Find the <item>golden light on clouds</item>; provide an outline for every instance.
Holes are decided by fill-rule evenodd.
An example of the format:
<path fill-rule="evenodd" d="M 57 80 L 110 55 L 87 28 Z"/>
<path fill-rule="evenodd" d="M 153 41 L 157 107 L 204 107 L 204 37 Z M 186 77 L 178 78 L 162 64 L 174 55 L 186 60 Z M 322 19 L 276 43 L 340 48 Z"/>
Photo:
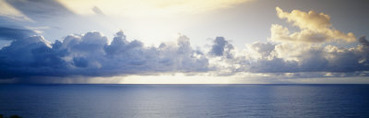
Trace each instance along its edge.
<path fill-rule="evenodd" d="M 74 12 L 80 14 L 94 14 L 93 8 L 98 7 L 104 14 L 113 15 L 119 15 L 117 16 L 124 15 L 122 16 L 131 15 L 164 15 L 174 13 L 197 13 L 212 10 L 230 7 L 231 5 L 236 5 L 250 0 L 190 0 L 57 0 L 61 3 Z"/>
<path fill-rule="evenodd" d="M 331 19 L 329 15 L 322 13 L 320 13 L 313 11 L 306 12 L 298 10 L 294 10 L 290 12 L 286 12 L 281 9 L 282 8 L 276 7 L 277 14 L 280 19 L 286 19 L 288 23 L 292 23 L 295 26 L 299 27 L 300 31 L 301 32 L 295 32 L 291 34 L 289 30 L 285 27 L 277 24 L 272 25 L 271 29 L 272 37 L 271 35 L 271 40 L 278 41 L 282 41 L 305 42 L 320 42 L 339 41 L 352 42 L 356 41 L 356 38 L 354 34 L 350 32 L 349 33 L 345 33 L 341 31 L 334 28 L 331 23 Z"/>

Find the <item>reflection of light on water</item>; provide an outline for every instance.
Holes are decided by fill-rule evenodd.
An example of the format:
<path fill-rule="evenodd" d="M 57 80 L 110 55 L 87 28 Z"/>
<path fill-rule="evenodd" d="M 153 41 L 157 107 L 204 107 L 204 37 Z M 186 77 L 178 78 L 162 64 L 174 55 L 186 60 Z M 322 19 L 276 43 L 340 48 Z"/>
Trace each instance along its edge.
<path fill-rule="evenodd" d="M 229 78 L 229 77 L 209 76 L 194 75 L 186 76 L 185 74 L 181 73 L 178 73 L 169 75 L 168 74 L 164 75 L 157 75 L 151 76 L 153 75 L 143 76 L 137 76 L 139 75 L 129 76 L 124 78 L 121 83 L 128 84 L 231 84 L 234 79 Z"/>

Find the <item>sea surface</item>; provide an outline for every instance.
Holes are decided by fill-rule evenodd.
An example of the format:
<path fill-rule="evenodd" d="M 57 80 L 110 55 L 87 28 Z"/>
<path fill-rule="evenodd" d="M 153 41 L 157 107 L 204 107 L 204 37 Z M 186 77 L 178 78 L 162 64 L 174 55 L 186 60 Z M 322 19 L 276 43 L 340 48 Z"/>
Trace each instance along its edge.
<path fill-rule="evenodd" d="M 4 116 L 16 115 L 26 118 L 240 118 L 265 117 L 288 118 L 328 118 L 355 117 L 369 118 L 369 85 L 0 85 L 0 113 Z"/>

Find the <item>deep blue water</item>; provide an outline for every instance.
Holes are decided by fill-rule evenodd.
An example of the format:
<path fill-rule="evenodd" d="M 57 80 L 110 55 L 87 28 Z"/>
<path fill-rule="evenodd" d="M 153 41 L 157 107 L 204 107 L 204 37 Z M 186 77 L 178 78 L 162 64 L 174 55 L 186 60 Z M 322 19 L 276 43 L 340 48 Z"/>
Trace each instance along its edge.
<path fill-rule="evenodd" d="M 7 116 L 16 114 L 25 118 L 131 118 L 164 118 L 168 117 L 193 118 L 220 117 L 232 117 L 236 118 L 251 117 L 279 117 L 283 118 L 290 117 L 292 118 L 301 117 L 323 118 L 328 117 L 334 118 L 345 117 L 364 117 L 369 118 L 369 85 L 0 85 L 0 114 Z"/>

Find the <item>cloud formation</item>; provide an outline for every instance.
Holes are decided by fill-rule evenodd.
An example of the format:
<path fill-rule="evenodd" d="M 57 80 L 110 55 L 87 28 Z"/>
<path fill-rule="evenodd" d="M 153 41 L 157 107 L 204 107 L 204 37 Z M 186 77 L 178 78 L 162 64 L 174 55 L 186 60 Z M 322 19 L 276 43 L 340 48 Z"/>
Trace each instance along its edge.
<path fill-rule="evenodd" d="M 72 35 L 68 36 L 62 41 L 57 41 L 54 43 L 50 43 L 40 36 L 34 36 L 21 40 L 15 40 L 8 46 L 0 50 L 0 61 L 1 65 L 0 74 L 0 78 L 23 77 L 30 77 L 47 76 L 51 77 L 56 76 L 109 76 L 131 74 L 152 74 L 162 72 L 182 72 L 186 73 L 195 72 L 202 72 L 208 70 L 207 65 L 208 65 L 207 58 L 200 52 L 191 48 L 189 40 L 186 36 L 179 37 L 175 45 L 171 45 L 163 43 L 158 47 L 144 47 L 142 42 L 136 40 L 132 41 L 127 41 L 123 32 L 118 32 L 111 43 L 109 45 L 107 38 L 98 32 L 89 32 L 82 35 Z"/>
<path fill-rule="evenodd" d="M 209 53 L 212 55 L 219 56 L 226 56 L 228 58 L 232 58 L 232 54 L 229 52 L 234 49 L 233 45 L 228 42 L 224 37 L 216 37 L 214 41 L 214 44 L 213 44 L 211 49 Z"/>
<path fill-rule="evenodd" d="M 246 48 L 242 50 L 237 49 L 232 45 L 230 41 L 223 37 L 215 37 L 209 50 L 196 49 L 192 48 L 189 38 L 183 35 L 179 36 L 175 42 L 164 42 L 157 46 L 146 46 L 143 42 L 136 40 L 127 40 L 126 35 L 121 31 L 117 32 L 111 41 L 110 39 L 99 32 L 88 32 L 84 34 L 75 34 L 67 36 L 61 41 L 56 41 L 52 43 L 40 36 L 35 35 L 35 31 L 20 28 L 8 27 L 0 27 L 0 38 L 12 41 L 10 45 L 0 49 L 0 78 L 4 78 L 71 77 L 77 76 L 90 77 L 104 77 L 134 75 L 152 75 L 164 73 L 184 73 L 189 74 L 210 73 L 217 76 L 223 76 L 236 75 L 240 73 L 247 73 L 272 75 L 276 77 L 314 77 L 359 76 L 369 76 L 369 42 L 364 36 L 358 39 L 351 33 L 346 34 L 333 28 L 329 16 L 323 13 L 317 13 L 313 11 L 306 12 L 297 10 L 290 12 L 286 12 L 277 7 L 276 9 L 278 17 L 293 25 L 298 27 L 300 31 L 291 33 L 288 28 L 281 25 L 275 24 L 271 26 L 271 38 L 266 42 L 255 42 L 250 44 L 246 44 Z"/>
<path fill-rule="evenodd" d="M 30 21 L 30 19 L 22 13 L 22 12 L 15 8 L 5 0 L 0 0 L 0 16 L 3 16 L 8 17 L 14 20 L 23 20 Z"/>
<path fill-rule="evenodd" d="M 23 39 L 33 35 L 34 35 L 38 34 L 34 31 L 29 29 L 21 28 L 5 27 L 1 27 L 0 25 L 0 40 L 12 40 Z"/>
<path fill-rule="evenodd" d="M 6 3 L 10 5 L 10 6 L 18 11 L 24 15 L 32 20 L 38 20 L 46 18 L 51 18 L 57 16 L 74 15 L 72 14 L 75 14 L 65 7 L 60 3 L 54 0 L 35 0 L 37 1 L 31 0 L 5 0 L 4 3 Z"/>
<path fill-rule="evenodd" d="M 279 18 L 286 19 L 287 22 L 299 27 L 301 31 L 292 33 L 287 28 L 277 24 L 272 25 L 271 30 L 271 37 L 269 42 L 256 42 L 251 44 L 247 44 L 247 48 L 242 51 L 233 51 L 233 58 L 222 58 L 214 59 L 210 58 L 211 62 L 211 66 L 217 68 L 218 71 L 226 75 L 242 72 L 261 73 L 269 73 L 278 75 L 288 73 L 288 76 L 299 77 L 312 77 L 305 73 L 314 73 L 317 77 L 332 76 L 368 76 L 367 71 L 369 71 L 368 56 L 369 52 L 368 45 L 369 45 L 368 41 L 364 36 L 357 40 L 352 33 L 345 34 L 333 28 L 328 15 L 321 13 L 317 13 L 313 11 L 305 12 L 297 10 L 294 10 L 290 13 L 284 11 L 277 7 L 276 10 Z M 215 40 L 215 44 L 211 50 L 211 54 L 216 54 L 224 57 L 223 53 L 224 41 L 218 39 L 219 41 Z M 349 46 L 351 42 L 359 43 L 354 46 Z M 336 44 L 344 45 L 344 47 L 335 45 Z"/>
<path fill-rule="evenodd" d="M 280 7 L 276 7 L 277 14 L 279 18 L 288 20 L 286 21 L 290 23 L 291 23 L 299 28 L 300 28 L 300 32 L 296 32 L 292 33 L 285 27 L 276 24 L 272 25 L 271 30 L 271 40 L 274 41 L 278 41 L 301 42 L 305 42 L 317 43 L 333 41 L 339 41 L 352 42 L 356 40 L 354 34 L 350 32 L 346 34 L 340 31 L 335 29 L 330 22 L 330 17 L 326 14 L 322 13 L 318 13 L 314 11 L 305 12 L 297 10 L 293 10 L 291 13 L 283 11 Z"/>
<path fill-rule="evenodd" d="M 363 37 L 361 37 L 362 43 L 355 47 L 349 48 L 341 48 L 331 45 L 321 46 L 298 45 L 294 46 L 289 44 L 277 44 L 271 45 L 267 43 L 262 43 L 262 45 L 270 45 L 268 46 L 254 46 L 261 44 L 257 43 L 250 46 L 254 50 L 263 50 L 252 53 L 257 55 L 250 57 L 255 60 L 250 65 L 250 71 L 255 72 L 346 72 L 365 71 L 369 71 L 368 61 L 369 47 L 364 43 L 368 41 Z M 306 46 L 308 47 L 301 47 Z"/>
<path fill-rule="evenodd" d="M 290 33 L 287 27 L 276 24 L 272 25 L 270 42 L 260 42 L 249 45 L 244 59 L 250 63 L 245 71 L 261 73 L 289 73 L 312 72 L 324 72 L 347 73 L 352 73 L 356 72 L 360 73 L 369 70 L 368 59 L 369 50 L 368 47 L 368 42 L 366 38 L 362 36 L 358 41 L 352 33 L 345 34 L 338 30 L 334 29 L 330 21 L 330 17 L 323 13 L 317 13 L 313 11 L 305 12 L 297 10 L 293 10 L 291 13 L 285 12 L 278 7 L 276 9 L 278 17 L 300 28 L 299 32 Z M 360 44 L 354 46 L 348 46 L 350 43 L 356 41 Z M 347 46 L 344 47 L 338 47 L 332 43 L 336 43 Z"/>

